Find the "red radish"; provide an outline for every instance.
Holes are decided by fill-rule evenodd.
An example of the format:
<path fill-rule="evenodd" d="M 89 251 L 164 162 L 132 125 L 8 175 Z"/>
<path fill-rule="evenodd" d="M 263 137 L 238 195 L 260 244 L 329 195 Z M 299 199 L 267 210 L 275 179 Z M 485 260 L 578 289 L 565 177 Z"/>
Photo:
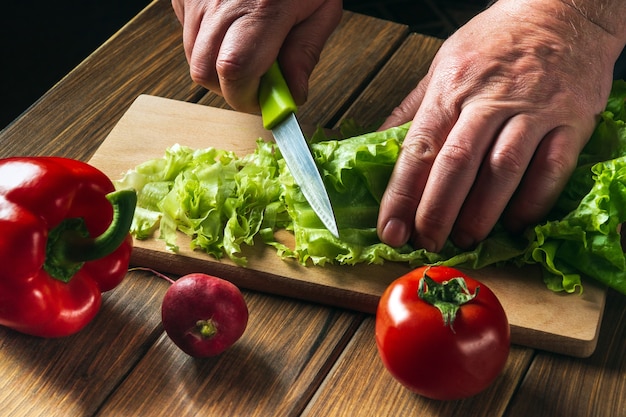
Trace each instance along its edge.
<path fill-rule="evenodd" d="M 186 275 L 174 281 L 160 273 L 151 271 L 172 283 L 165 295 L 162 302 L 162 323 L 167 334 L 174 343 L 183 351 L 191 356 L 200 358 L 218 355 L 233 345 L 243 334 L 246 328 L 248 320 L 248 311 L 246 303 L 239 289 L 231 282 L 212 276 L 200 273 L 194 273 Z"/>

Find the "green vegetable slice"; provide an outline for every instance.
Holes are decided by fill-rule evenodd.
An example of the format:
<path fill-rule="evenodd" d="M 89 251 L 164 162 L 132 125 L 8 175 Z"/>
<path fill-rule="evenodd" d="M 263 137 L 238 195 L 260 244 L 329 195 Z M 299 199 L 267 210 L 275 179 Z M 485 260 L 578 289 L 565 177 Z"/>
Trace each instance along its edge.
<path fill-rule="evenodd" d="M 523 236 L 511 236 L 498 224 L 489 236 L 472 251 L 461 251 L 449 242 L 439 254 L 406 245 L 400 248 L 392 248 L 379 241 L 375 230 L 379 204 L 410 124 L 378 132 L 365 133 L 342 140 L 329 140 L 320 129 L 313 137 L 312 151 L 325 182 L 336 216 L 341 239 L 335 238 L 325 229 L 304 198 L 287 169 L 278 148 L 259 139 L 254 153 L 240 157 L 231 152 L 212 148 L 197 150 L 177 145 L 167 150 L 163 158 L 148 161 L 131 170 L 115 185 L 119 188 L 135 188 L 138 193 L 138 204 L 131 232 L 140 240 L 153 236 L 156 230 L 170 250 L 178 250 L 176 239 L 178 231 L 191 237 L 192 246 L 219 258 L 226 256 L 240 265 L 246 265 L 246 259 L 242 254 L 242 245 L 253 245 L 257 239 L 276 248 L 278 256 L 313 265 L 372 263 L 380 264 L 386 261 L 406 262 L 414 266 L 441 265 L 477 268 L 495 264 L 510 263 L 519 265 L 539 263 L 543 266 L 545 283 L 554 291 L 576 292 L 582 290 L 581 275 L 587 275 L 626 295 L 626 259 L 622 250 L 619 227 L 626 219 L 626 81 L 616 81 L 604 112 L 592 136 L 580 156 L 578 166 L 546 222 L 529 228 Z M 295 247 L 287 247 L 274 236 L 279 229 L 291 230 L 295 239 Z M 358 132 L 354 124 L 346 123 L 344 131 Z"/>

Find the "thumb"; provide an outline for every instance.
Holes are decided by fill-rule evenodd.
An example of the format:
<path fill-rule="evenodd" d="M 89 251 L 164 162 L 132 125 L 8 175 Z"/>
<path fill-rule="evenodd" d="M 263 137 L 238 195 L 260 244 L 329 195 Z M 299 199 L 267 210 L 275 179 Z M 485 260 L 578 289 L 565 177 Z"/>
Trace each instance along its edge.
<path fill-rule="evenodd" d="M 456 113 L 447 112 L 440 105 L 436 93 L 430 94 L 425 98 L 422 89 L 424 85 L 423 81 L 402 103 L 385 122 L 392 126 L 413 120 L 402 145 L 403 146 L 380 204 L 377 228 L 380 240 L 392 246 L 398 247 L 406 243 L 414 232 L 417 225 L 416 214 L 429 178 L 430 172 L 437 156 L 458 116 Z"/>

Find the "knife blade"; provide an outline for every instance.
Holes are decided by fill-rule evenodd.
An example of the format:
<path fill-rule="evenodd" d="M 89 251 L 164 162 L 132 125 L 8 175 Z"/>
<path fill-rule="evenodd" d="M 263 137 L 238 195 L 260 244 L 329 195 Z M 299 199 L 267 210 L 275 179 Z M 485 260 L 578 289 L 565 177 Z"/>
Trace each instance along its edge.
<path fill-rule="evenodd" d="M 330 200 L 322 179 L 305 138 L 295 115 L 297 108 L 276 60 L 267 72 L 262 76 L 259 88 L 259 100 L 264 128 L 271 131 L 292 176 L 310 205 L 324 225 L 335 237 L 339 236 L 336 221 Z"/>

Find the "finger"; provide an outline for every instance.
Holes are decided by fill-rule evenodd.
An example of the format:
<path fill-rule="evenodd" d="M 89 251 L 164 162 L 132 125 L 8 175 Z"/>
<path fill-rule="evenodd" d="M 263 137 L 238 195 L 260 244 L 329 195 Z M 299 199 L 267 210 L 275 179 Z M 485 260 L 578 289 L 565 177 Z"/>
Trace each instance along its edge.
<path fill-rule="evenodd" d="M 395 247 L 401 246 L 409 240 L 413 229 L 415 214 L 432 166 L 439 151 L 452 126 L 455 115 L 446 113 L 437 103 L 435 98 L 434 104 L 421 106 L 414 119 L 403 143 L 402 148 L 381 202 L 377 226 L 378 233 L 381 241 Z"/>
<path fill-rule="evenodd" d="M 227 102 L 235 109 L 248 112 L 255 112 L 259 111 L 258 96 L 258 89 L 261 76 L 265 73 L 277 58 L 282 45 L 289 31 L 295 23 L 295 17 L 281 16 L 279 12 L 266 16 L 258 14 L 248 14 L 241 17 L 232 23 L 225 35 L 215 64 L 222 93 Z"/>
<path fill-rule="evenodd" d="M 261 75 L 265 73 L 277 56 L 282 42 L 290 26 L 284 22 L 284 16 L 267 11 L 267 17 L 257 10 L 248 10 L 243 6 L 232 5 L 212 12 L 200 11 L 192 8 L 185 17 L 183 39 L 190 67 L 190 74 L 193 81 L 218 94 L 222 95 L 234 109 L 249 112 L 258 112 L 258 86 Z"/>
<path fill-rule="evenodd" d="M 177 16 L 183 27 L 183 45 L 187 61 L 191 63 L 192 54 L 195 46 L 197 37 L 201 27 L 203 18 L 203 11 L 195 8 L 188 8 L 186 14 L 183 6 L 179 6 L 178 8 L 175 8 Z"/>
<path fill-rule="evenodd" d="M 516 115 L 507 121 L 487 155 L 479 171 L 476 181 L 463 205 L 452 234 L 451 239 L 457 246 L 467 249 L 472 247 L 487 236 L 498 220 L 518 186 L 531 160 L 538 143 L 544 135 L 546 128 L 525 115 Z"/>
<path fill-rule="evenodd" d="M 464 108 L 435 160 L 423 193 L 415 214 L 415 234 L 413 239 L 415 246 L 435 252 L 442 248 L 450 233 L 463 204 L 473 185 L 480 167 L 493 141 L 501 127 L 503 115 L 496 116 L 498 109 L 480 107 L 479 103 Z"/>
<path fill-rule="evenodd" d="M 212 14 L 196 8 L 187 8 L 183 26 L 183 42 L 190 69 L 190 76 L 194 82 L 216 93 L 221 94 L 220 86 L 215 66 L 220 47 L 226 32 L 236 16 L 231 16 L 229 12 L 225 12 Z"/>
<path fill-rule="evenodd" d="M 319 60 L 322 50 L 327 40 L 339 23 L 342 15 L 342 7 L 341 2 L 333 1 L 327 1 L 307 19 L 293 27 L 282 46 L 279 57 L 280 65 L 294 99 L 299 106 L 307 100 L 309 78 Z"/>
<path fill-rule="evenodd" d="M 307 3 L 304 7 L 300 4 L 293 12 L 277 10 L 260 12 L 243 16 L 233 23 L 225 35 L 216 65 L 222 92 L 226 100 L 237 109 L 245 111 L 258 111 L 258 87 L 260 79 L 280 53 L 281 69 L 296 103 L 301 105 L 307 98 L 309 77 L 318 61 L 325 42 L 338 24 L 343 12 L 340 1 L 327 1 L 318 6 L 314 3 Z M 249 39 L 261 40 L 254 42 Z"/>
<path fill-rule="evenodd" d="M 543 220 L 558 198 L 565 186 L 577 164 L 578 156 L 591 132 L 585 132 L 570 126 L 554 128 L 543 139 L 539 145 L 518 190 L 513 197 L 509 206 L 506 210 L 504 219 L 506 227 L 515 232 L 520 232 L 526 226 L 537 223 Z"/>

